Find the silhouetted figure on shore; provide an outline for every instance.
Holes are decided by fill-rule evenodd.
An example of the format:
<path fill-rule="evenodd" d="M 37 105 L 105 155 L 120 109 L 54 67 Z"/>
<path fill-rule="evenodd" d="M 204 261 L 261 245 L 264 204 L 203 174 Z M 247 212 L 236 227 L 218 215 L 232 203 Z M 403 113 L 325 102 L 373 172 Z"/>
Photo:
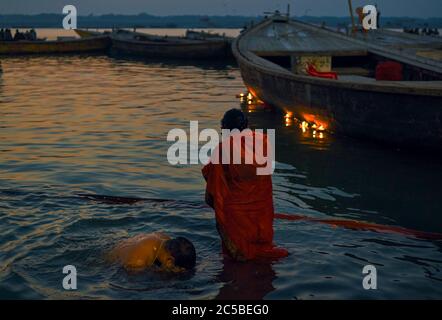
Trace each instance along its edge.
<path fill-rule="evenodd" d="M 36 41 L 37 39 L 37 34 L 35 29 L 33 27 L 30 31 L 31 40 Z"/>
<path fill-rule="evenodd" d="M 30 41 L 31 40 L 31 36 L 29 30 L 25 31 L 27 32 L 23 32 L 25 33 L 23 34 L 25 39 L 26 40 Z"/>
<path fill-rule="evenodd" d="M 13 41 L 13 38 L 12 33 L 10 29 L 6 29 L 4 35 L 4 40 L 7 41 Z"/>
<path fill-rule="evenodd" d="M 15 41 L 26 40 L 25 34 L 20 32 L 17 28 L 16 31 L 16 32 L 13 39 Z"/>

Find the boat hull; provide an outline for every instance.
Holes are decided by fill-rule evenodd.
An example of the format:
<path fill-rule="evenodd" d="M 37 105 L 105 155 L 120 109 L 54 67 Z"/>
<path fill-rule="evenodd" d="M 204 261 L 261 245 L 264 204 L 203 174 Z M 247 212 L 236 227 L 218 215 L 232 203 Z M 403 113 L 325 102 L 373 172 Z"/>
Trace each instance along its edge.
<path fill-rule="evenodd" d="M 425 148 L 442 151 L 442 100 L 440 96 L 429 96 L 417 94 L 401 94 L 375 91 L 359 90 L 349 87 L 329 86 L 325 84 L 316 84 L 285 76 L 246 63 L 239 57 L 238 62 L 244 82 L 248 89 L 259 99 L 270 105 L 275 106 L 287 112 L 293 112 L 298 119 L 322 125 L 329 131 L 354 137 L 374 140 L 407 148 Z"/>
<path fill-rule="evenodd" d="M 442 151 L 442 66 L 436 62 L 417 58 L 409 53 L 405 54 L 366 42 L 357 40 L 314 26 L 279 16 L 275 16 L 245 30 L 232 44 L 232 50 L 240 68 L 243 81 L 252 95 L 268 104 L 292 113 L 297 118 L 322 127 L 331 132 L 411 149 L 421 148 Z M 308 57 L 317 55 L 329 57 L 330 61 L 330 70 L 334 63 L 353 66 L 364 66 L 374 68 L 378 61 L 391 60 L 401 62 L 407 81 L 378 81 L 373 77 L 359 75 L 351 73 L 347 76 L 342 72 L 337 79 L 330 79 L 308 75 L 297 70 L 300 59 L 304 56 Z M 359 59 L 354 62 L 353 57 Z"/>
<path fill-rule="evenodd" d="M 112 49 L 119 53 L 130 55 L 140 56 L 150 58 L 188 59 L 215 59 L 228 57 L 231 53 L 231 49 L 229 43 L 225 41 L 211 41 L 196 43 L 172 43 L 162 42 L 157 43 L 144 41 L 134 41 L 112 38 Z"/>
<path fill-rule="evenodd" d="M 99 52 L 105 52 L 111 46 L 111 41 L 109 37 L 105 36 L 101 36 L 99 37 L 92 37 L 84 39 L 67 40 L 57 41 L 7 41 L 0 42 L 0 55 L 35 54 L 51 54 L 74 53 Z"/>

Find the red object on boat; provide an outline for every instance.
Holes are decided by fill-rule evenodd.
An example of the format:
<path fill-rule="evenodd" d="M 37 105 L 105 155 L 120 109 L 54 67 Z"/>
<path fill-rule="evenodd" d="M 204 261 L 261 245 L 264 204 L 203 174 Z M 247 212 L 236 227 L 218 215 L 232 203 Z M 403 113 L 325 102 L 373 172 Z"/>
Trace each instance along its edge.
<path fill-rule="evenodd" d="M 309 64 L 306 70 L 309 75 L 312 76 L 322 78 L 332 79 L 337 80 L 338 78 L 337 73 L 335 72 L 321 72 L 317 70 L 313 64 Z"/>
<path fill-rule="evenodd" d="M 392 61 L 388 61 L 384 62 L 379 62 L 376 68 L 375 76 L 377 81 L 402 81 L 403 79 L 403 67 L 400 63 Z"/>
<path fill-rule="evenodd" d="M 273 242 L 273 227 L 274 213 L 271 175 L 257 175 L 257 169 L 262 161 L 257 159 L 258 155 L 264 155 L 262 151 L 267 149 L 267 136 L 261 133 L 250 131 L 246 134 L 253 135 L 255 148 L 246 144 L 230 137 L 231 155 L 239 151 L 241 155 L 241 164 L 223 164 L 215 160 L 216 155 L 220 155 L 220 149 L 224 155 L 229 144 L 223 141 L 213 152 L 211 162 L 203 168 L 202 173 L 207 182 L 206 192 L 213 198 L 213 205 L 215 213 L 218 231 L 223 242 L 223 251 L 231 257 L 236 260 L 277 259 L 288 256 L 288 250 L 276 247 Z M 252 154 L 254 164 L 248 164 L 243 160 Z M 263 150 L 256 149 L 263 148 Z"/>

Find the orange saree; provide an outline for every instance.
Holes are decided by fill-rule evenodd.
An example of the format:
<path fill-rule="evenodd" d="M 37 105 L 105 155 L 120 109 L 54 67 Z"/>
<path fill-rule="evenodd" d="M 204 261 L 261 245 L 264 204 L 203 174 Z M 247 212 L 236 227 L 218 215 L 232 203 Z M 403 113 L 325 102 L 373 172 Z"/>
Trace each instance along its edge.
<path fill-rule="evenodd" d="M 255 153 L 256 144 L 252 149 L 244 143 L 235 143 L 232 136 L 230 142 L 231 151 L 241 151 L 241 164 L 222 164 L 212 160 L 201 170 L 207 183 L 206 193 L 210 196 L 215 213 L 218 231 L 222 240 L 224 253 L 237 260 L 253 260 L 262 258 L 277 259 L 287 256 L 288 252 L 284 249 L 276 248 L 273 243 L 273 226 L 274 214 L 271 175 L 258 175 L 256 170 L 259 166 L 254 156 L 253 164 L 245 164 L 244 158 L 248 152 Z M 267 140 L 265 134 L 260 134 L 250 131 L 250 133 L 256 142 L 260 138 L 265 151 Z M 214 153 L 220 156 L 226 150 L 222 141 Z"/>

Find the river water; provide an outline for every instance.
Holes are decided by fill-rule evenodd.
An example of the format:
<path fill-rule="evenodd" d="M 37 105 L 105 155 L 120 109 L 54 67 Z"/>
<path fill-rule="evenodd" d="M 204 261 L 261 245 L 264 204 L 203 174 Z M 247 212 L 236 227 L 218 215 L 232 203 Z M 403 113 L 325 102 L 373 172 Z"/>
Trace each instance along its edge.
<path fill-rule="evenodd" d="M 263 298 L 268 299 L 359 299 L 442 298 L 442 243 L 396 234 L 351 230 L 310 222 L 275 221 L 275 242 L 291 251 L 289 257 L 274 263 L 234 263 L 223 261 L 213 213 L 203 202 L 205 184 L 200 172 L 201 165 L 171 166 L 165 157 L 171 143 L 166 141 L 168 130 L 175 128 L 189 129 L 189 120 L 198 120 L 201 128 L 219 128 L 219 120 L 228 108 L 241 106 L 236 95 L 245 91 L 239 71 L 233 62 L 210 64 L 148 61 L 102 56 L 66 56 L 62 57 L 2 57 L 3 72 L 0 80 L 0 298 L 19 299 L 25 298 L 68 299 L 76 298 L 161 299 Z M 297 123 L 286 119 L 280 112 L 259 106 L 242 106 L 249 116 L 252 128 L 276 128 L 276 152 L 277 168 L 273 178 L 276 212 L 301 214 L 321 218 L 344 218 L 442 233 L 441 202 L 442 161 L 429 155 L 407 154 L 395 150 L 324 133 L 303 132 Z M 194 242 L 198 253 L 197 266 L 193 274 L 180 277 L 153 273 L 129 274 L 117 266 L 106 264 L 103 257 L 114 244 L 127 237 L 154 231 L 185 236 Z M 165 202 L 149 201 L 131 204 L 90 201 L 77 197 L 78 192 L 114 196 L 170 199 Z M 64 265 L 74 265 L 78 272 L 78 291 L 65 291 L 62 287 Z M 367 264 L 377 267 L 377 290 L 364 290 L 362 270 Z"/>

